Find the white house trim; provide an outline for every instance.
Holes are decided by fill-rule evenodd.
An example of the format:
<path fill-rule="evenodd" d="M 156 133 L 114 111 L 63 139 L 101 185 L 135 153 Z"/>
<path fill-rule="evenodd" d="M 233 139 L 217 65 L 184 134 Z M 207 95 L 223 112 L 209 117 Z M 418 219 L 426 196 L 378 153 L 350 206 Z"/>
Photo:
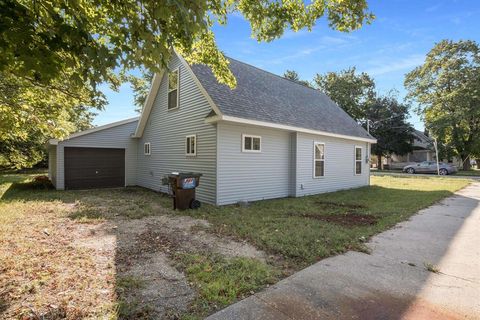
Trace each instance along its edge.
<path fill-rule="evenodd" d="M 161 81 L 163 77 L 165 71 L 163 68 L 160 72 L 155 74 L 153 78 L 152 83 L 143 108 L 137 128 L 133 137 L 138 138 L 142 136 L 144 130 L 149 116 L 152 108 L 160 86 Z"/>
<path fill-rule="evenodd" d="M 313 179 L 324 179 L 326 175 L 326 146 L 325 142 L 315 141 L 313 141 L 313 155 L 312 153 L 313 160 L 312 175 Z M 318 161 L 322 161 L 323 163 L 323 175 L 319 176 L 316 176 L 316 171 L 315 173 L 316 167 L 316 162 Z M 323 150 L 324 156 L 323 154 L 323 159 L 316 159 L 316 146 L 318 145 L 322 145 L 323 146 Z"/>
<path fill-rule="evenodd" d="M 354 175 L 358 176 L 363 174 L 363 168 L 364 156 L 363 147 L 359 145 L 355 145 L 354 148 Z M 359 150 L 360 148 L 361 152 L 360 160 L 357 160 L 356 156 L 356 152 L 358 148 Z M 360 171 L 362 172 L 358 173 L 356 172 L 356 168 L 357 162 L 360 162 L 361 166 Z"/>
<path fill-rule="evenodd" d="M 262 151 L 262 137 L 258 135 L 244 134 L 241 135 L 242 139 L 241 143 L 242 147 L 242 152 L 251 153 L 261 153 Z M 253 147 L 253 140 L 254 138 L 258 138 L 260 143 L 260 149 L 258 150 L 254 150 Z M 252 149 L 246 149 L 245 146 L 245 138 L 248 138 L 252 138 L 252 146 L 251 144 Z"/>
<path fill-rule="evenodd" d="M 185 136 L 185 155 L 188 157 L 195 157 L 197 154 L 197 136 L 196 134 L 193 134 Z M 194 140 L 194 149 L 192 153 L 191 142 L 191 141 L 192 137 Z M 188 153 L 188 148 L 190 148 L 190 153 Z M 190 141 L 189 140 L 190 138 Z M 190 146 L 189 144 L 190 143 Z"/>
<path fill-rule="evenodd" d="M 171 111 L 179 109 L 180 105 L 180 67 L 177 67 L 167 73 L 167 94 L 168 98 L 167 105 L 167 111 Z M 175 90 L 177 91 L 176 100 L 176 106 L 172 108 L 169 108 L 169 96 L 170 92 L 174 91 Z M 172 72 L 176 72 L 177 76 L 177 84 L 175 89 L 170 89 L 170 75 Z"/>
<path fill-rule="evenodd" d="M 229 116 L 223 115 L 217 115 L 212 117 L 205 119 L 205 122 L 210 123 L 221 121 L 234 122 L 234 123 L 247 124 L 279 129 L 285 130 L 325 136 L 339 138 L 347 139 L 356 141 L 360 141 L 372 143 L 376 143 L 378 140 L 371 138 L 365 138 L 353 136 L 338 134 L 317 130 L 308 129 L 304 128 L 287 125 L 278 124 L 267 122 L 247 119 Z"/>
<path fill-rule="evenodd" d="M 99 126 L 85 130 L 80 132 L 74 133 L 64 139 L 50 139 L 49 142 L 50 145 L 57 145 L 59 141 L 63 141 L 78 137 L 89 134 L 99 131 L 107 129 L 140 120 L 139 119 L 139 117 L 136 117 L 132 118 L 107 124 L 105 125 Z"/>

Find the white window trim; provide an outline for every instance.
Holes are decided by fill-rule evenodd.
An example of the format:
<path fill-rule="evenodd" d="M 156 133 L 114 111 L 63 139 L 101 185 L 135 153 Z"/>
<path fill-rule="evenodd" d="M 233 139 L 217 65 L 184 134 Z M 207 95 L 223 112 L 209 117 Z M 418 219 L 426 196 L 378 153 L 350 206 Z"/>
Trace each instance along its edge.
<path fill-rule="evenodd" d="M 145 143 L 144 144 L 144 155 L 151 155 L 151 143 L 149 142 Z M 148 153 L 146 152 L 145 151 L 146 146 L 148 146 Z"/>
<path fill-rule="evenodd" d="M 326 174 L 326 146 L 324 142 L 322 142 L 314 141 L 313 146 L 313 156 L 312 154 L 313 160 L 312 175 L 314 179 L 321 179 L 325 178 Z M 317 160 L 319 161 L 323 161 L 324 165 L 323 171 L 323 175 L 321 176 L 316 176 L 315 171 L 315 166 L 317 159 L 315 158 L 316 150 L 316 145 L 323 145 L 324 153 L 324 159 L 322 160 Z"/>
<path fill-rule="evenodd" d="M 359 176 L 363 174 L 363 147 L 361 146 L 356 145 L 355 147 L 354 145 L 354 174 L 355 176 Z M 360 162 L 361 166 L 361 172 L 359 173 L 356 172 L 356 163 L 359 162 Z M 361 155 L 360 160 L 357 160 L 356 157 L 356 153 L 357 149 L 360 149 L 361 151 Z"/>
<path fill-rule="evenodd" d="M 185 138 L 185 155 L 191 157 L 196 156 L 197 144 L 198 142 L 196 133 L 192 135 L 187 135 Z M 193 137 L 195 139 L 194 152 L 187 153 L 187 149 L 188 139 Z"/>
<path fill-rule="evenodd" d="M 242 147 L 242 152 L 251 153 L 261 153 L 262 147 L 262 137 L 257 135 L 246 134 L 242 134 L 242 139 L 241 143 Z M 252 149 L 253 147 L 253 138 L 258 138 L 260 141 L 260 149 L 258 150 L 253 150 L 245 149 L 245 137 L 252 138 Z"/>
<path fill-rule="evenodd" d="M 168 72 L 167 73 L 167 109 L 168 111 L 175 110 L 179 109 L 179 98 L 180 94 L 179 90 L 180 80 L 180 67 L 178 67 Z M 177 90 L 176 105 L 176 107 L 172 108 L 168 108 L 168 97 L 170 92 L 176 90 Z M 171 72 L 176 72 L 177 74 L 177 88 L 175 89 L 170 89 L 169 86 L 169 81 L 170 73 L 173 73 Z"/>

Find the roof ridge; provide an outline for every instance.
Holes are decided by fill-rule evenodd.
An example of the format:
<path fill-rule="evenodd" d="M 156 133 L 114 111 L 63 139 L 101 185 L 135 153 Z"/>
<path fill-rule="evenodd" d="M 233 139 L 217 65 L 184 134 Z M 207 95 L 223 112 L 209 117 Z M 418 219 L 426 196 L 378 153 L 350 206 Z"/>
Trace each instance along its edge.
<path fill-rule="evenodd" d="M 317 89 L 303 84 L 297 81 L 290 79 L 284 77 L 267 70 L 265 70 L 253 65 L 236 59 L 229 56 L 225 55 L 226 58 L 233 60 L 239 63 L 243 64 L 261 71 L 272 75 L 279 78 L 293 83 L 303 87 L 309 89 L 316 91 L 322 94 L 324 94 L 323 92 Z"/>

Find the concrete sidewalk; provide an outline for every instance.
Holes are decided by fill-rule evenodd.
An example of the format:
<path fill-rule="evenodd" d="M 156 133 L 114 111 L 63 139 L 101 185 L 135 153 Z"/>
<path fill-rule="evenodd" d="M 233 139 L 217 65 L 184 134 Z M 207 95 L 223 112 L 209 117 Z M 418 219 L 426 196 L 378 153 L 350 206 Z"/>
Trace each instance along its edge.
<path fill-rule="evenodd" d="M 295 319 L 480 319 L 480 183 L 475 183 L 436 205 L 421 211 L 409 220 L 372 238 L 368 245 L 373 250 L 370 255 L 357 252 L 351 252 L 323 260 L 283 280 L 266 290 L 230 306 L 206 319 L 212 320 L 227 319 L 270 319 L 274 320 Z M 438 268 L 440 273 L 429 272 L 425 267 L 430 264 Z"/>

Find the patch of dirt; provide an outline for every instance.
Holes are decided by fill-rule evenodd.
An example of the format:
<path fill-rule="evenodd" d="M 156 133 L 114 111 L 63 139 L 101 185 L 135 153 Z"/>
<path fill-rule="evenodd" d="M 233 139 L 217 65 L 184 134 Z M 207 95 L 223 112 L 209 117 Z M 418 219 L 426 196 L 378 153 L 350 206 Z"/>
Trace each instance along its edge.
<path fill-rule="evenodd" d="M 221 238 L 206 231 L 210 225 L 207 221 L 184 216 L 159 215 L 136 219 L 126 219 L 120 218 L 97 225 L 89 226 L 89 230 L 84 232 L 74 243 L 78 246 L 95 250 L 99 256 L 106 253 L 113 257 L 116 270 L 116 282 L 120 279 L 127 279 L 140 285 L 129 284 L 125 287 L 116 287 L 117 298 L 130 308 L 124 318 L 136 318 L 141 317 L 160 318 L 185 312 L 195 297 L 195 292 L 190 286 L 184 275 L 175 268 L 172 256 L 179 252 L 216 252 L 228 257 L 242 256 L 265 260 L 266 254 L 245 242 L 238 242 L 231 239 Z"/>
<path fill-rule="evenodd" d="M 314 219 L 337 224 L 348 227 L 375 225 L 379 219 L 370 215 L 360 214 L 351 212 L 346 214 L 337 214 L 321 215 L 312 213 L 292 214 L 291 215 Z"/>
<path fill-rule="evenodd" d="M 366 208 L 366 206 L 361 204 L 351 204 L 334 202 L 322 200 L 317 200 L 319 201 L 315 201 L 315 203 L 320 205 L 332 207 L 337 207 L 355 209 L 362 209 Z"/>

